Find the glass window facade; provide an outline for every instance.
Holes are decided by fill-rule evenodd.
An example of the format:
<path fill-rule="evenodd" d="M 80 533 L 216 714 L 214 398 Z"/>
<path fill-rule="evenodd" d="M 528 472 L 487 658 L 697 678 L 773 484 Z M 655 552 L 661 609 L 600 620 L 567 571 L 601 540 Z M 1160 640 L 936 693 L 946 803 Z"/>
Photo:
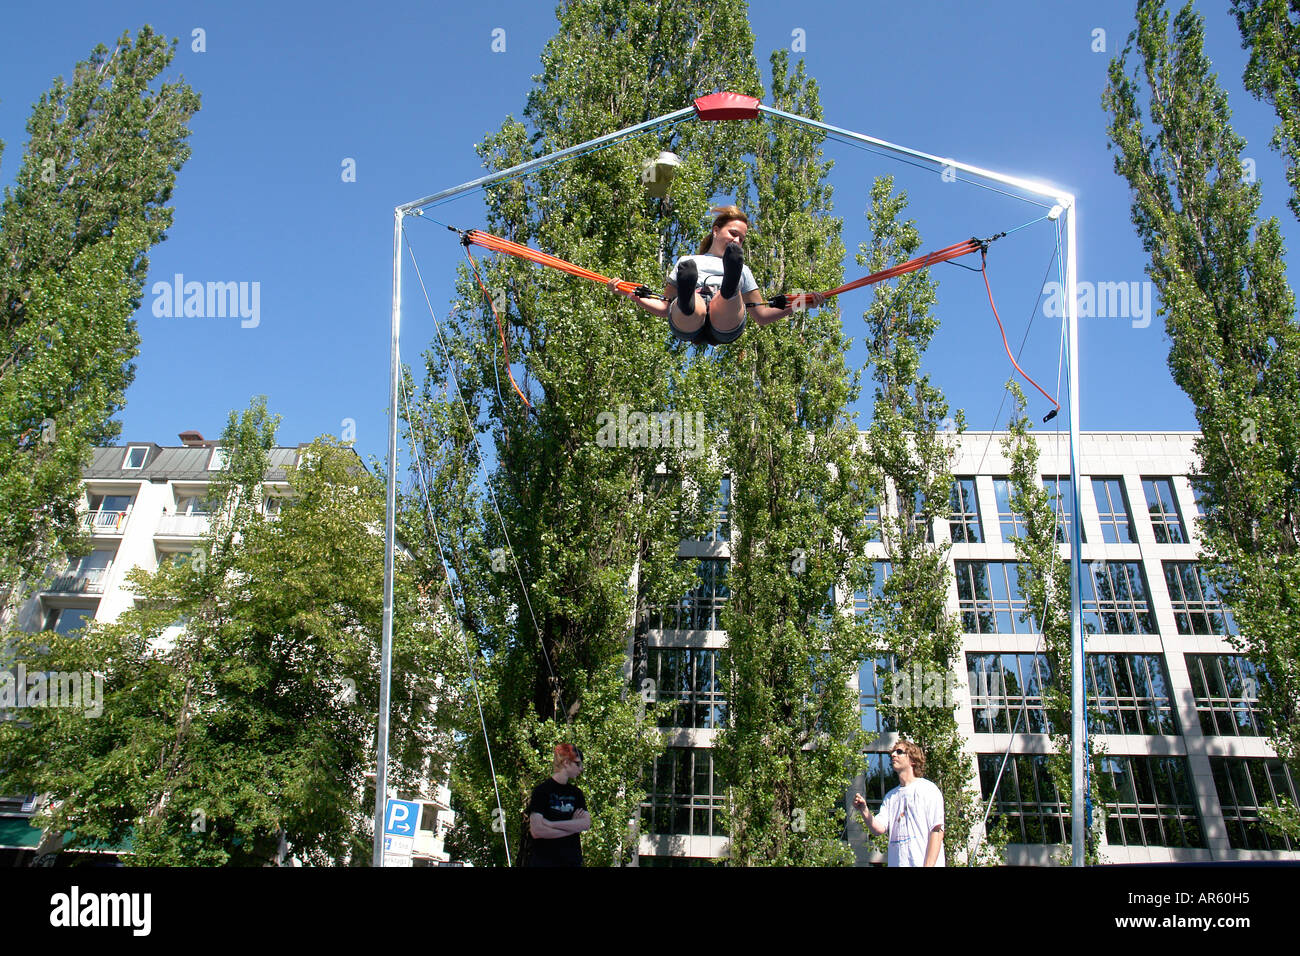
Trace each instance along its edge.
<path fill-rule="evenodd" d="M 1281 760 L 1269 758 L 1210 757 L 1211 770 L 1232 848 L 1243 850 L 1300 850 L 1296 842 L 1266 827 L 1260 816 L 1260 808 L 1280 806 L 1279 798 L 1286 798 L 1294 805 L 1297 801 L 1297 792 L 1293 778 Z"/>
<path fill-rule="evenodd" d="M 1100 711 L 1100 725 L 1093 725 L 1093 732 L 1111 734 L 1174 735 L 1179 733 L 1162 657 L 1157 654 L 1125 654 L 1089 653 L 1086 659 L 1085 682 L 1089 703 Z"/>
<path fill-rule="evenodd" d="M 1069 543 L 1070 539 L 1073 501 L 1072 482 L 1070 476 L 1048 476 L 1043 479 L 1044 488 L 1048 494 L 1049 502 L 1056 515 L 1056 540 L 1060 543 Z M 1081 536 L 1084 543 L 1088 541 L 1081 525 Z"/>
<path fill-rule="evenodd" d="M 889 674 L 896 670 L 896 660 L 893 654 L 884 654 L 864 660 L 861 664 L 859 671 L 859 694 L 861 729 L 867 734 L 873 737 L 892 732 L 896 729 L 894 721 L 879 708 L 880 698 L 886 691 Z"/>
<path fill-rule="evenodd" d="M 880 516 L 880 504 L 877 500 L 867 511 L 865 519 L 865 524 L 873 533 L 873 537 L 878 538 L 879 534 Z"/>
<path fill-rule="evenodd" d="M 215 498 L 192 494 L 183 496 L 178 499 L 176 510 L 176 514 L 199 515 L 210 515 L 219 510 L 219 503 Z"/>
<path fill-rule="evenodd" d="M 1183 524 L 1170 478 L 1144 478 L 1142 482 L 1156 543 L 1173 544 L 1187 543 L 1188 539 Z"/>
<path fill-rule="evenodd" d="M 1204 834 L 1191 786 L 1187 757 L 1107 756 L 1102 759 L 1102 772 L 1108 776 L 1117 796 L 1114 802 L 1106 804 L 1106 826 L 1108 842 L 1115 846 L 1149 846 L 1203 848 L 1205 844 Z"/>
<path fill-rule="evenodd" d="M 934 543 L 934 523 L 924 514 L 925 500 L 922 494 L 919 490 L 914 494 L 912 511 L 908 521 L 908 529 L 911 534 L 919 534 L 920 529 L 924 527 L 926 543 Z M 900 499 L 900 514 L 902 510 L 903 503 Z"/>
<path fill-rule="evenodd" d="M 872 584 L 869 591 L 865 590 L 854 591 L 854 612 L 856 617 L 863 617 L 868 613 L 872 603 L 883 599 L 885 584 L 891 572 L 891 565 L 890 561 L 876 560 L 872 562 L 873 570 Z"/>
<path fill-rule="evenodd" d="M 1051 733 L 1045 710 L 1044 694 L 1053 679 L 1046 655 L 1029 653 L 968 653 L 966 657 L 968 682 L 975 733 Z"/>
<path fill-rule="evenodd" d="M 1082 607 L 1084 623 L 1088 633 L 1117 634 L 1154 634 L 1158 631 L 1141 562 L 1104 561 L 1100 562 L 1084 562 Z"/>
<path fill-rule="evenodd" d="M 1199 634 L 1236 635 L 1236 624 L 1230 612 L 1223 604 L 1203 568 L 1196 562 L 1165 561 L 1162 565 L 1178 633 L 1184 635 Z"/>
<path fill-rule="evenodd" d="M 988 822 L 990 829 L 1000 823 L 1009 829 L 1011 843 L 1050 845 L 1068 843 L 1072 840 L 1070 809 L 1051 780 L 1045 755 L 1013 755 L 1007 759 L 1003 770 L 1004 754 L 980 754 L 978 759 L 981 790 L 986 807 L 997 785 L 997 797 L 990 812 Z"/>
<path fill-rule="evenodd" d="M 1258 709 L 1259 687 L 1266 675 L 1243 655 L 1223 654 L 1185 654 L 1185 659 L 1202 733 L 1211 736 L 1268 736 L 1269 726 L 1264 714 Z"/>
<path fill-rule="evenodd" d="M 974 477 L 963 477 L 955 479 L 951 495 L 949 524 L 951 539 L 954 543 L 979 543 L 983 541 L 975 482 Z"/>
<path fill-rule="evenodd" d="M 1130 518 L 1122 481 L 1118 478 L 1092 478 L 1092 484 L 1102 532 L 1103 541 L 1107 543 L 1131 543 L 1137 541 Z"/>
<path fill-rule="evenodd" d="M 651 647 L 648 652 L 647 676 L 654 681 L 656 699 L 660 704 L 659 726 L 704 729 L 716 729 L 726 725 L 726 704 L 721 687 L 719 668 L 721 651 L 713 649 Z"/>
<path fill-rule="evenodd" d="M 1186 731 L 1174 702 L 1194 704 L 1202 734 L 1208 737 L 1268 737 L 1257 693 L 1266 676 L 1240 654 L 1185 653 L 1186 674 L 1174 688 L 1163 653 L 1108 652 L 1087 654 L 1084 675 L 1092 732 L 1117 738 L 1093 766 L 1104 780 L 1106 837 L 1123 861 L 1125 847 L 1203 848 L 1207 844 L 1199 809 L 1212 780 L 1193 780 L 1188 757 L 1172 756 L 1154 737 L 1175 737 Z M 1086 557 L 1082 599 L 1084 627 L 1093 635 L 1157 635 L 1157 613 L 1182 636 L 1235 636 L 1235 623 L 1198 561 L 1158 561 L 1191 541 L 1197 504 L 1179 496 L 1180 468 L 1160 450 L 1146 464 L 1155 475 L 1139 475 L 1119 461 L 1094 467 L 1123 473 L 1123 477 L 1081 476 L 1080 495 L 1091 485 L 1098 523 L 1087 513 L 1094 549 Z M 974 733 L 1038 737 L 1018 749 L 1042 749 L 1043 735 L 1070 731 L 1049 720 L 1046 697 L 1059 680 L 1044 652 L 1032 652 L 1038 633 L 1016 579 L 1018 564 L 1007 550 L 990 550 L 997 560 L 964 560 L 987 550 L 972 546 L 949 555 L 965 640 L 981 650 L 965 652 L 971 725 Z M 990 824 L 1004 823 L 1013 844 L 1066 845 L 1071 837 L 1068 798 L 1053 787 L 1043 754 L 1012 754 L 995 788 L 1003 753 L 975 754 L 983 797 L 994 800 Z M 725 837 L 726 790 L 716 778 L 712 750 L 678 747 L 652 766 L 640 833 Z M 1300 851 L 1300 846 L 1265 830 L 1261 810 L 1296 797 L 1294 778 L 1276 758 L 1235 756 L 1244 746 L 1223 740 L 1211 746 L 1213 781 L 1234 849 Z M 726 650 L 649 646 L 641 641 L 645 674 L 655 681 L 662 728 L 718 730 L 726 726 L 729 715 L 720 680 Z M 878 644 L 858 666 L 860 725 L 869 752 L 864 752 L 865 794 L 873 811 L 897 782 L 882 742 L 900 728 L 886 697 L 899 663 Z M 991 480 L 1001 538 L 1009 544 L 1026 532 L 1024 518 L 1010 507 L 1010 479 L 984 473 L 954 476 L 946 515 L 940 502 L 930 502 L 936 522 L 946 519 L 953 545 L 983 545 L 998 533 L 985 527 L 978 501 L 977 482 Z M 691 559 L 697 583 L 683 599 L 653 612 L 651 627 L 720 630 L 720 612 L 729 596 L 726 559 Z M 870 549 L 874 583 L 852 595 L 854 616 L 870 630 L 893 567 Z M 1057 543 L 1071 544 L 1072 481 L 1059 473 L 1040 479 L 1057 518 Z M 892 491 L 871 511 L 866 524 L 879 527 L 881 512 L 916 523 L 924 503 L 919 496 L 900 496 Z M 724 478 L 712 510 L 717 520 L 704 539 L 723 543 L 730 538 L 730 478 Z M 1166 633 L 1169 653 L 1218 643 L 1180 642 Z M 1130 651 L 1157 643 L 1117 639 L 1108 646 Z M 978 750 L 992 751 L 1006 738 L 974 737 Z M 644 865 L 684 865 L 679 857 L 649 857 Z M 1137 523 L 1149 519 L 1151 531 L 1137 548 Z M 655 639 L 680 644 L 702 642 L 666 633 Z M 1165 577 L 1166 591 L 1145 576 L 1148 568 Z M 1044 459 L 1042 469 L 1062 467 L 1059 461 Z M 1100 542 L 1131 547 L 1103 549 Z"/>
<path fill-rule="evenodd" d="M 85 627 L 94 620 L 95 612 L 92 608 L 56 608 L 49 611 L 46 616 L 43 629 L 54 632 L 62 636 L 66 636 Z"/>
<path fill-rule="evenodd" d="M 963 631 L 967 633 L 1035 633 L 1035 626 L 1032 621 L 1021 620 L 1021 615 L 1026 609 L 1025 601 L 1019 590 L 1016 562 L 982 561 L 968 561 L 956 560 L 954 565 Z"/>
<path fill-rule="evenodd" d="M 686 595 L 672 604 L 653 607 L 649 615 L 648 626 L 655 629 L 682 630 L 716 630 L 721 628 L 720 619 L 722 609 L 729 595 L 727 580 L 729 559 L 706 558 L 696 559 L 698 582 Z"/>
<path fill-rule="evenodd" d="M 704 540 L 725 543 L 729 542 L 731 533 L 730 518 L 731 484 L 731 476 L 723 476 L 712 509 L 713 520 Z"/>
<path fill-rule="evenodd" d="M 1093 724 L 1092 732 L 1109 734 L 1170 735 L 1179 733 L 1165 670 L 1160 655 L 1089 653 L 1086 658 L 1085 686 L 1090 708 L 1100 711 L 1100 724 Z M 973 727 L 976 733 L 1028 733 L 1045 734 L 1068 731 L 1069 727 L 1053 728 L 1045 710 L 1046 691 L 1056 680 L 1043 653 L 967 653 L 966 658 Z"/>
<path fill-rule="evenodd" d="M 998 511 L 998 519 L 1001 529 L 1002 539 L 1009 542 L 1019 537 L 1026 531 L 1025 517 L 1012 509 L 1010 500 L 1012 492 L 1012 483 L 1007 477 L 995 478 L 993 482 L 996 502 Z"/>
<path fill-rule="evenodd" d="M 899 785 L 899 778 L 893 770 L 890 755 L 886 753 L 864 753 L 864 784 L 863 795 L 873 813 L 878 812 L 883 802 L 884 796 L 892 789 Z"/>
<path fill-rule="evenodd" d="M 726 788 L 715 769 L 713 752 L 708 749 L 670 748 L 654 762 L 647 775 L 647 799 L 642 805 L 641 832 L 647 834 L 688 836 L 726 836 L 724 813 L 726 802 Z"/>

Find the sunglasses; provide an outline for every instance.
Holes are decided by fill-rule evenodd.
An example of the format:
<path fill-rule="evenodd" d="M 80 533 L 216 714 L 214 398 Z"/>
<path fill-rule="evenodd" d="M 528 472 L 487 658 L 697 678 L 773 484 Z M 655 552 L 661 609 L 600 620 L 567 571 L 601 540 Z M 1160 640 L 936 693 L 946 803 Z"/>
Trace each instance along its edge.
<path fill-rule="evenodd" d="M 907 751 L 902 748 L 897 748 L 890 752 L 892 756 L 893 755 L 906 755 Z"/>

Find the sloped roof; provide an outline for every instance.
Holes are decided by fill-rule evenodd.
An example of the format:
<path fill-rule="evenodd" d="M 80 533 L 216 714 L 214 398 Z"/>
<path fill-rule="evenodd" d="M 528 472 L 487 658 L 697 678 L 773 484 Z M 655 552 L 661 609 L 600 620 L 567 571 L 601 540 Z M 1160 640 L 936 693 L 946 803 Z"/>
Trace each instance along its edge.
<path fill-rule="evenodd" d="M 93 448 L 91 464 L 83 470 L 83 479 L 106 481 L 211 481 L 215 474 L 208 466 L 214 451 L 212 447 L 161 446 L 144 442 Z M 270 450 L 266 480 L 285 480 L 289 469 L 293 467 L 304 445 L 288 447 L 276 447 Z M 124 469 L 127 452 L 130 447 L 144 447 L 148 449 L 144 466 L 138 469 Z"/>

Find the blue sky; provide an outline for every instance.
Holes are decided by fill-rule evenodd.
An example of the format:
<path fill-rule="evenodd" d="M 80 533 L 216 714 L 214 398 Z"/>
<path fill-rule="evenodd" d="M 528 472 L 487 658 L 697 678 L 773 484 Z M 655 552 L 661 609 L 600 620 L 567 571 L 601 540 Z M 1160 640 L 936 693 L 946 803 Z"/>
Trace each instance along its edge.
<path fill-rule="evenodd" d="M 261 311 L 255 328 L 235 318 L 157 318 L 149 288 L 138 316 L 142 343 L 123 421 L 122 440 L 172 444 L 185 428 L 217 437 L 229 412 L 261 393 L 283 418 L 279 441 L 289 444 L 340 431 L 351 418 L 361 455 L 383 454 L 386 433 L 392 207 L 482 175 L 473 145 L 511 113 L 520 117 L 544 43 L 555 31 L 554 5 L 534 2 L 424 3 L 95 3 L 71 0 L 53 22 L 47 7 L 7 10 L 0 38 L 0 185 L 10 185 L 26 143 L 24 125 L 35 99 L 95 46 L 146 23 L 181 41 L 172 68 L 202 94 L 202 110 L 193 121 L 192 156 L 177 180 L 175 227 L 152 255 L 150 281 L 259 282 Z M 928 0 L 888 4 L 811 1 L 752 5 L 758 63 L 803 32 L 807 69 L 818 82 L 826 121 L 936 154 L 1057 184 L 1077 194 L 1080 211 L 1079 277 L 1086 282 L 1144 283 L 1146 259 L 1130 224 L 1128 187 L 1113 172 L 1100 102 L 1107 64 L 1132 28 L 1134 3 L 1099 0 L 1087 5 L 999 0 L 980 5 Z M 1139 317 L 1094 316 L 1080 321 L 1083 429 L 1194 429 L 1191 405 L 1166 370 L 1167 341 L 1153 303 L 1146 328 Z M 863 212 L 873 176 L 891 172 L 907 191 L 927 249 L 1021 225 L 1043 214 L 1035 206 L 833 142 L 835 202 L 850 250 L 867 237 Z M 925 366 L 974 429 L 993 426 L 1010 369 L 978 274 L 939 266 L 941 327 Z M 1051 226 L 1039 222 L 998 243 L 990 255 L 990 280 L 1014 351 L 1035 316 L 1022 365 L 1050 391 L 1055 391 L 1059 321 L 1044 315 L 1043 276 L 1054 248 Z M 1208 21 L 1208 47 L 1264 190 L 1263 215 L 1277 215 L 1292 241 L 1298 227 L 1286 209 L 1282 162 L 1267 144 L 1276 117 L 1240 85 L 1245 56 L 1225 2 L 1199 4 Z M 409 231 L 441 316 L 461 253 L 454 239 L 414 223 Z M 403 356 L 414 363 L 433 333 L 417 285 L 407 282 Z M 860 340 L 868 292 L 856 292 L 841 300 L 847 333 Z M 467 228 L 484 224 L 477 199 L 459 202 L 441 217 Z M 355 159 L 356 182 L 343 182 L 342 163 Z M 203 29 L 206 51 L 192 50 L 194 29 Z M 491 49 L 496 29 L 504 30 L 505 52 Z M 1030 407 L 1039 417 L 1049 408 L 1041 398 Z M 849 260 L 847 277 L 863 271 Z"/>

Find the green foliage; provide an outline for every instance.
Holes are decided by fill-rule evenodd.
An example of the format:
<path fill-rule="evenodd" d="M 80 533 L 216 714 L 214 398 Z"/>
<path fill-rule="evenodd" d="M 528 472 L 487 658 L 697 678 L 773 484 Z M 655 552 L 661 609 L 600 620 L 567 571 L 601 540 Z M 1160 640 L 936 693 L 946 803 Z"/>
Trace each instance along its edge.
<path fill-rule="evenodd" d="M 723 469 L 716 453 L 724 413 L 708 361 L 680 344 L 669 349 L 665 322 L 616 299 L 604 288 L 506 257 L 481 265 L 484 284 L 499 299 L 510 358 L 535 413 L 511 389 L 496 320 L 474 280 L 463 273 L 455 315 L 442 323 L 448 354 L 437 339 L 425 356 L 424 385 L 405 414 L 409 436 L 429 482 L 430 508 L 408 497 L 402 524 L 422 563 L 421 578 L 442 588 L 444 553 L 462 599 L 454 608 L 470 642 L 512 853 L 527 792 L 549 772 L 550 747 L 558 738 L 591 742 L 584 780 L 595 826 L 584 838 L 584 857 L 593 866 L 629 862 L 628 822 L 644 792 L 637 782 L 659 744 L 659 732 L 636 722 L 639 707 L 622 666 L 650 603 L 674 600 L 691 588 L 691 569 L 676 559 L 680 535 L 702 527 Z M 487 166 L 495 170 L 678 109 L 709 88 L 759 92 L 748 25 L 738 3 L 647 4 L 582 0 L 558 9 L 559 29 L 542 53 L 543 68 L 521 123 L 509 119 L 480 146 Z M 744 182 L 745 134 L 740 124 L 685 124 L 552 167 L 488 190 L 488 229 L 575 262 L 658 286 L 672 256 L 699 241 L 702 218 L 716 195 L 737 195 Z M 457 850 L 478 863 L 505 863 L 502 833 L 491 828 L 496 804 L 482 731 L 467 737 L 452 774 L 458 817 Z M 597 415 L 620 409 L 705 415 L 704 455 L 681 448 L 597 446 Z M 664 148 L 684 156 L 668 199 L 647 198 L 641 162 Z M 477 488 L 479 469 L 486 469 L 491 496 Z M 475 437 L 491 437 L 493 450 L 481 454 Z M 478 715 L 466 713 L 463 727 L 478 727 Z"/>
<path fill-rule="evenodd" d="M 1243 37 L 1243 46 L 1251 54 L 1244 78 L 1248 91 L 1272 104 L 1280 119 L 1271 144 L 1282 153 L 1287 165 L 1286 177 L 1293 190 L 1288 202 L 1293 213 L 1300 219 L 1300 0 L 1233 0 L 1232 9 Z"/>
<path fill-rule="evenodd" d="M 383 489 L 348 449 L 329 440 L 316 441 L 307 453 L 311 464 L 281 474 L 267 471 L 277 423 L 259 399 L 226 429 L 227 464 L 212 487 L 224 507 L 189 560 L 130 573 L 138 602 L 111 624 L 94 624 L 79 639 L 46 633 L 23 638 L 16 652 L 28 668 L 104 674 L 103 716 L 95 719 L 67 709 L 32 709 L 26 723 L 0 723 L 0 791 L 49 793 L 56 806 L 36 819 L 43 826 L 76 832 L 76 842 L 133 840 L 133 865 L 259 865 L 274 861 L 282 834 L 293 854 L 312 863 L 338 862 L 355 852 L 367 860 L 369 806 L 362 803 L 366 769 L 373 766 L 373 740 L 377 714 L 383 554 Z M 396 580 L 391 732 L 392 786 L 417 788 L 429 759 L 435 777 L 450 757 L 449 706 L 435 706 L 460 679 L 454 647 L 418 606 L 409 566 L 402 562 Z M 257 513 L 267 480 L 288 480 L 291 496 L 273 521 Z"/>
<path fill-rule="evenodd" d="M 1289 797 L 1281 796 L 1279 805 L 1261 807 L 1260 816 L 1267 826 L 1276 833 L 1292 837 L 1300 831 L 1300 809 Z"/>
<path fill-rule="evenodd" d="M 465 598 L 457 611 L 473 640 L 485 715 L 505 810 L 506 843 L 516 847 L 522 800 L 549 768 L 550 745 L 561 738 L 590 743 L 584 781 L 597 826 L 583 841 L 589 864 L 621 863 L 630 858 L 627 824 L 644 794 L 638 778 L 662 743 L 649 714 L 640 725 L 622 661 L 640 644 L 650 607 L 679 600 L 694 584 L 693 566 L 677 559 L 679 539 L 703 532 L 722 473 L 732 472 L 737 538 L 730 575 L 728 703 L 731 722 L 714 751 L 720 774 L 731 784 L 732 861 L 743 864 L 844 862 L 841 809 L 857 705 L 845 688 L 860 655 L 862 629 L 836 617 L 828 589 L 861 581 L 862 561 L 834 548 L 838 533 L 861 537 L 862 495 L 853 503 L 855 429 L 842 411 L 854 392 L 842 360 L 846 346 L 834 311 L 746 331 L 739 343 L 708 356 L 671 340 L 663 321 L 611 299 L 607 290 L 511 260 L 485 267 L 484 284 L 505 293 L 508 349 L 536 413 L 509 391 L 499 333 L 478 289 L 466 281 L 449 339 L 458 383 L 472 412 L 461 411 L 441 351 L 427 355 L 425 387 L 408 428 L 431 480 L 432 520 L 409 520 L 412 537 L 435 556 L 434 528 Z M 494 232 L 656 288 L 674 258 L 696 250 L 710 205 L 735 198 L 755 219 L 745 253 L 759 283 L 776 292 L 838 283 L 839 242 L 815 137 L 766 124 L 692 123 L 600 151 L 489 191 L 489 221 Z M 712 89 L 762 93 L 743 5 L 733 2 L 665 5 L 577 2 L 563 6 L 523 123 L 509 121 L 481 147 L 490 168 L 499 168 L 671 111 Z M 481 733 L 467 742 L 453 779 L 460 814 L 456 845 L 478 862 L 505 862 Z M 704 414 L 706 452 L 696 457 L 675 448 L 601 448 L 594 443 L 597 414 L 620 408 Z M 773 102 L 816 116 L 816 87 L 780 54 L 773 59 Z M 647 198 L 640 164 L 662 148 L 683 157 L 667 199 Z M 490 430 L 495 443 L 494 500 L 476 492 L 474 477 L 484 463 L 472 435 Z M 792 575 L 789 552 L 807 552 L 807 574 Z M 444 578 L 440 564 L 429 562 L 429 579 Z"/>
<path fill-rule="evenodd" d="M 139 305 L 149 249 L 163 238 L 172 216 L 169 201 L 176 174 L 189 155 L 187 122 L 198 108 L 198 97 L 184 82 L 153 84 L 174 55 L 167 43 L 146 27 L 133 39 L 125 33 L 112 52 L 101 46 L 77 66 L 70 84 L 59 78 L 37 103 L 26 127 L 31 138 L 13 189 L 7 189 L 0 215 L 0 516 L 0 611 L 21 598 L 54 556 L 80 547 L 76 512 L 81 470 L 93 446 L 105 444 L 120 431 L 110 417 L 123 406 L 125 393 L 133 377 L 139 338 L 131 315 Z"/>
<path fill-rule="evenodd" d="M 729 831 L 731 865 L 846 865 L 853 859 L 843 840 L 845 782 L 857 757 L 858 701 L 848 688 L 863 652 L 863 628 L 836 608 L 833 589 L 850 594 L 868 584 L 863 555 L 867 539 L 863 468 L 855 453 L 859 433 L 845 409 L 858 395 L 857 375 L 845 367 L 846 342 L 836 309 L 827 308 L 761 328 L 751 327 L 737 344 L 722 352 L 719 370 L 727 396 L 725 457 L 733 473 L 733 519 L 737 527 L 723 625 L 728 634 L 727 668 L 723 681 L 730 722 L 716 740 L 714 756 L 730 789 Z M 746 257 L 761 288 L 829 288 L 841 283 L 840 221 L 830 216 L 830 194 L 818 136 L 783 125 L 759 126 L 751 174 L 758 227 L 746 238 Z M 772 101 L 777 108 L 813 117 L 822 115 L 815 84 L 805 77 L 802 63 L 791 72 L 784 50 L 772 55 Z"/>
<path fill-rule="evenodd" d="M 939 321 L 930 311 L 935 300 L 935 282 L 925 270 L 902 276 L 896 283 L 877 285 L 865 318 L 868 326 L 868 352 L 876 384 L 872 423 L 864 449 L 870 495 L 881 506 L 880 533 L 892 571 L 881 596 L 867 609 L 874 653 L 895 653 L 900 673 L 910 673 L 918 662 L 924 674 L 954 674 L 961 665 L 960 623 L 945 612 L 949 580 L 948 547 L 929 542 L 935 520 L 948 516 L 956 438 L 940 431 L 950 409 L 940 390 L 918 370 Z M 879 704 L 882 715 L 891 719 L 899 735 L 917 743 L 927 756 L 926 775 L 942 790 L 945 807 L 945 855 L 951 859 L 966 849 L 973 815 L 972 773 L 952 706 L 900 706 L 894 702 L 892 679 L 884 690 Z M 880 177 L 873 183 L 868 219 L 873 235 L 871 245 L 860 249 L 857 262 L 873 272 L 912 258 L 922 243 L 914 222 L 899 220 L 907 204 L 906 194 L 894 194 L 892 177 Z M 954 416 L 959 434 L 965 428 L 961 411 Z M 915 703 L 911 694 L 899 698 Z"/>
<path fill-rule="evenodd" d="M 1231 130 L 1227 95 L 1218 85 L 1203 49 L 1203 20 L 1187 5 L 1170 20 L 1161 3 L 1147 0 L 1138 6 L 1138 26 L 1120 58 L 1112 63 L 1103 104 L 1111 114 L 1110 139 L 1116 151 L 1115 167 L 1133 189 L 1133 219 L 1151 259 L 1147 272 L 1162 297 L 1173 377 L 1193 401 L 1202 434 L 1195 445 L 1202 469 L 1193 479 L 1203 507 L 1202 535 L 1207 571 L 1236 618 L 1241 634 L 1232 641 L 1269 675 L 1260 688 L 1260 703 L 1275 731 L 1271 742 L 1295 774 L 1300 765 L 1300 640 L 1294 622 L 1300 612 L 1300 331 L 1295 324 L 1295 300 L 1286 280 L 1284 248 L 1277 219 L 1259 220 L 1260 185 L 1244 181 L 1240 155 L 1245 143 Z M 1250 73 L 1267 85 L 1283 66 L 1274 60 L 1266 22 L 1255 19 L 1258 42 Z M 1281 12 L 1275 5 L 1237 5 L 1238 13 Z M 1146 98 L 1154 137 L 1145 132 L 1139 98 Z M 1129 77 L 1125 66 L 1135 44 L 1141 61 Z"/>

